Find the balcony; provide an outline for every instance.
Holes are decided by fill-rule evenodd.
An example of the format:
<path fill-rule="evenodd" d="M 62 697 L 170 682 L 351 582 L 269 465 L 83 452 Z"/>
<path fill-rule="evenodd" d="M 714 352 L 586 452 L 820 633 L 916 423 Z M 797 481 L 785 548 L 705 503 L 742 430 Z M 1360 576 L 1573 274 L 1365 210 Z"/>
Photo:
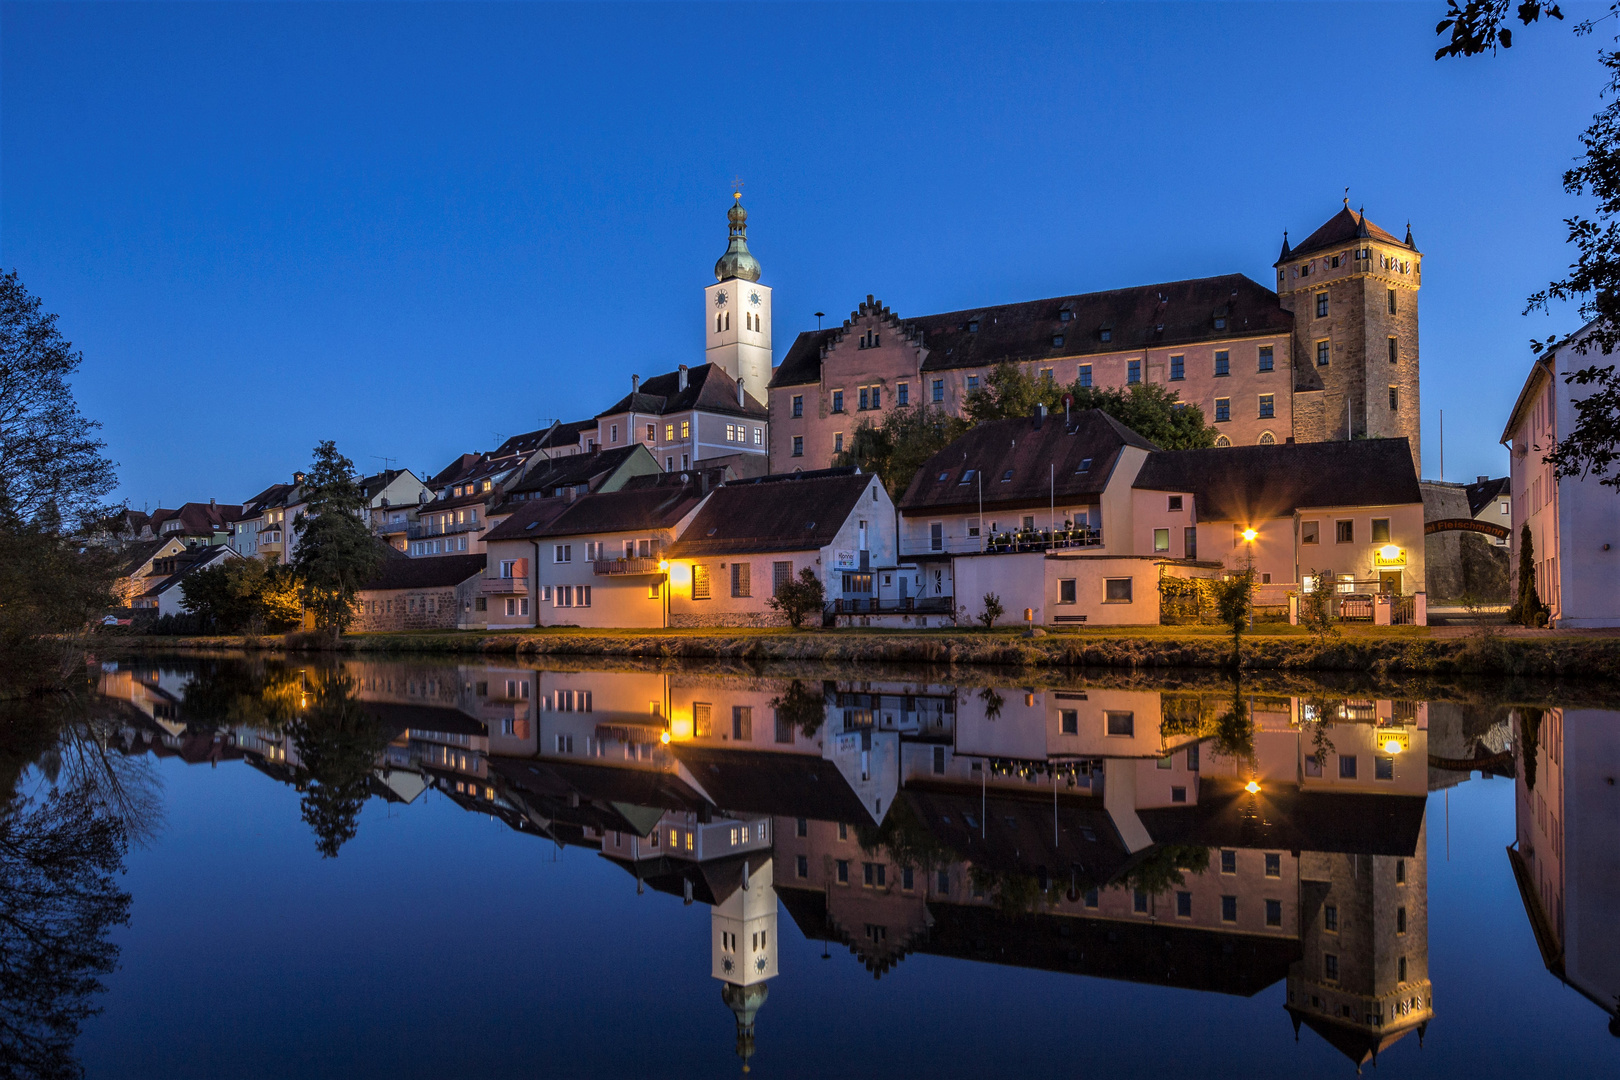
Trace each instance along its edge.
<path fill-rule="evenodd" d="M 487 521 L 481 520 L 443 525 L 436 522 L 409 523 L 406 530 L 408 538 L 412 540 L 471 532 L 479 532 L 487 526 Z"/>
<path fill-rule="evenodd" d="M 480 583 L 480 592 L 484 595 L 505 595 L 526 596 L 529 592 L 529 587 L 527 579 L 522 577 L 485 577 Z"/>
<path fill-rule="evenodd" d="M 1022 530 L 995 534 L 987 538 L 986 551 L 994 553 L 1036 552 L 1098 547 L 1102 546 L 1103 541 L 1101 529 L 1075 526 L 1065 529 Z"/>
<path fill-rule="evenodd" d="M 640 557 L 636 558 L 622 558 L 596 559 L 593 564 L 594 575 L 603 576 L 651 575 L 663 572 L 659 567 L 660 560 L 655 557 Z"/>

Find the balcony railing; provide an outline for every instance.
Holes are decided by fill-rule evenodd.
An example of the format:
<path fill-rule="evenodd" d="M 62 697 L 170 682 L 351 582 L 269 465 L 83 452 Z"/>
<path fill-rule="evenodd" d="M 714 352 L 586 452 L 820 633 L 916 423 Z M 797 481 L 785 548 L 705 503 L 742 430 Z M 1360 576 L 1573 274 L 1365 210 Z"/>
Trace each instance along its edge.
<path fill-rule="evenodd" d="M 986 551 L 997 553 L 1033 552 L 1102 546 L 1103 540 L 1101 529 L 1077 526 L 1069 529 L 1056 529 L 1024 530 L 994 534 L 986 542 Z"/>
<path fill-rule="evenodd" d="M 848 597 L 834 599 L 825 605 L 825 612 L 832 615 L 851 614 L 916 613 L 923 614 L 948 614 L 954 612 L 953 597 L 912 597 L 893 599 L 879 599 L 867 597 Z"/>
<path fill-rule="evenodd" d="M 614 558 L 593 560 L 593 574 L 600 576 L 644 575 L 660 573 L 659 559 L 654 557 L 640 558 Z"/>
<path fill-rule="evenodd" d="M 412 540 L 438 536 L 480 531 L 488 524 L 485 520 L 443 524 L 436 522 L 410 523 L 407 528 L 407 537 Z"/>
<path fill-rule="evenodd" d="M 485 595 L 527 595 L 529 591 L 529 586 L 526 578 L 518 577 L 485 577 L 480 584 L 480 591 Z"/>

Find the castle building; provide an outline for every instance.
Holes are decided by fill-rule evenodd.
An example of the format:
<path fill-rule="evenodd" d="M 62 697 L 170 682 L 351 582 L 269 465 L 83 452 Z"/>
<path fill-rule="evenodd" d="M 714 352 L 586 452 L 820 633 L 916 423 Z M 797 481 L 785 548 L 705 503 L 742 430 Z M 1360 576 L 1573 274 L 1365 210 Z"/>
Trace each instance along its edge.
<path fill-rule="evenodd" d="M 799 334 L 769 380 L 771 472 L 827 468 L 864 424 L 878 425 L 895 408 L 926 404 L 957 416 L 999 363 L 1012 362 L 1033 377 L 1065 386 L 1126 387 L 1138 384 L 1161 384 L 1202 409 L 1221 446 L 1405 436 L 1411 441 L 1414 465 L 1420 465 L 1417 312 L 1420 260 L 1409 231 L 1403 242 L 1346 206 L 1295 248 L 1285 240 L 1278 263 L 1276 293 L 1240 273 L 903 318 L 870 295 L 840 325 Z M 756 387 L 760 352 L 770 348 L 770 296 L 743 239 L 745 215 L 739 203 L 731 209 L 732 246 L 715 271 L 720 282 L 710 287 L 709 358 Z"/>

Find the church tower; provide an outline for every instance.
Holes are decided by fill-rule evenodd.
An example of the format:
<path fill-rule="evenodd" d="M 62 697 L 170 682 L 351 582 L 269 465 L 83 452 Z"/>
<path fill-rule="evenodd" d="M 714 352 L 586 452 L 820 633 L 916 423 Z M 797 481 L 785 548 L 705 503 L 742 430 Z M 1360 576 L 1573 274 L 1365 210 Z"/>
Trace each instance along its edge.
<path fill-rule="evenodd" d="M 1409 224 L 1403 241 L 1368 220 L 1364 212 L 1350 210 L 1347 197 L 1342 210 L 1297 246 L 1290 247 L 1286 232 L 1276 266 L 1278 303 L 1295 316 L 1292 352 L 1294 383 L 1294 436 L 1300 442 L 1405 436 L 1409 440 L 1413 460 L 1421 477 L 1418 310 L 1422 258 L 1413 241 Z"/>
<path fill-rule="evenodd" d="M 706 359 L 742 382 L 746 392 L 761 404 L 767 400 L 767 386 L 772 375 L 771 288 L 760 284 L 761 267 L 749 251 L 746 240 L 747 214 L 736 191 L 733 206 L 728 210 L 729 246 L 715 266 L 716 283 L 706 287 Z"/>
<path fill-rule="evenodd" d="M 722 999 L 736 1016 L 737 1033 L 736 1051 L 746 1072 L 755 1049 L 754 1032 L 755 1019 L 768 994 L 767 981 L 777 975 L 777 897 L 773 882 L 773 861 L 767 858 L 758 870 L 750 873 L 746 855 L 739 887 L 711 908 L 712 977 L 723 982 Z"/>

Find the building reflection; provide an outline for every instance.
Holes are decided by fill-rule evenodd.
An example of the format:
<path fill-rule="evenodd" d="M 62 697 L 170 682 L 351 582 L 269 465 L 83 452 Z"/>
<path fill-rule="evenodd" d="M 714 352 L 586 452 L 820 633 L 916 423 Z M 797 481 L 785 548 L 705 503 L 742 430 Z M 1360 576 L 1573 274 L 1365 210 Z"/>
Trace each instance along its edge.
<path fill-rule="evenodd" d="M 711 971 L 736 1022 L 738 1054 L 747 1065 L 778 958 L 778 911 L 806 938 L 841 943 L 877 978 L 919 953 L 1249 997 L 1282 982 L 1293 1030 L 1308 1029 L 1360 1066 L 1415 1031 L 1420 1040 L 1435 1011 L 1428 967 L 1424 813 L 1434 755 L 1429 742 L 1430 705 L 1417 701 L 1253 692 L 1241 687 L 1156 689 L 1126 678 L 972 686 L 925 677 L 863 680 L 401 663 L 369 660 L 345 663 L 339 672 L 292 665 L 260 673 L 261 686 L 211 687 L 206 676 L 121 668 L 103 674 L 103 692 L 136 704 L 162 737 L 131 728 L 124 736 L 131 753 L 204 733 L 266 774 L 299 786 L 312 780 L 293 736 L 314 687 L 339 676 L 387 741 L 371 775 L 373 796 L 407 804 L 431 791 L 554 845 L 591 849 L 621 868 L 638 889 L 710 908 Z M 1561 880 L 1542 833 L 1529 837 L 1522 813 L 1516 865 L 1529 882 Z M 1564 885 L 1531 894 L 1561 943 Z M 1548 763 L 1536 798 L 1563 787 Z M 1613 979 L 1590 992 L 1613 1002 Z"/>
<path fill-rule="evenodd" d="M 1533 935 L 1548 970 L 1609 1014 L 1610 1032 L 1620 1037 L 1620 934 L 1614 915 L 1620 908 L 1620 788 L 1620 712 L 1604 709 L 1518 707 L 1512 711 L 1515 763 L 1515 842 L 1506 851 Z"/>

